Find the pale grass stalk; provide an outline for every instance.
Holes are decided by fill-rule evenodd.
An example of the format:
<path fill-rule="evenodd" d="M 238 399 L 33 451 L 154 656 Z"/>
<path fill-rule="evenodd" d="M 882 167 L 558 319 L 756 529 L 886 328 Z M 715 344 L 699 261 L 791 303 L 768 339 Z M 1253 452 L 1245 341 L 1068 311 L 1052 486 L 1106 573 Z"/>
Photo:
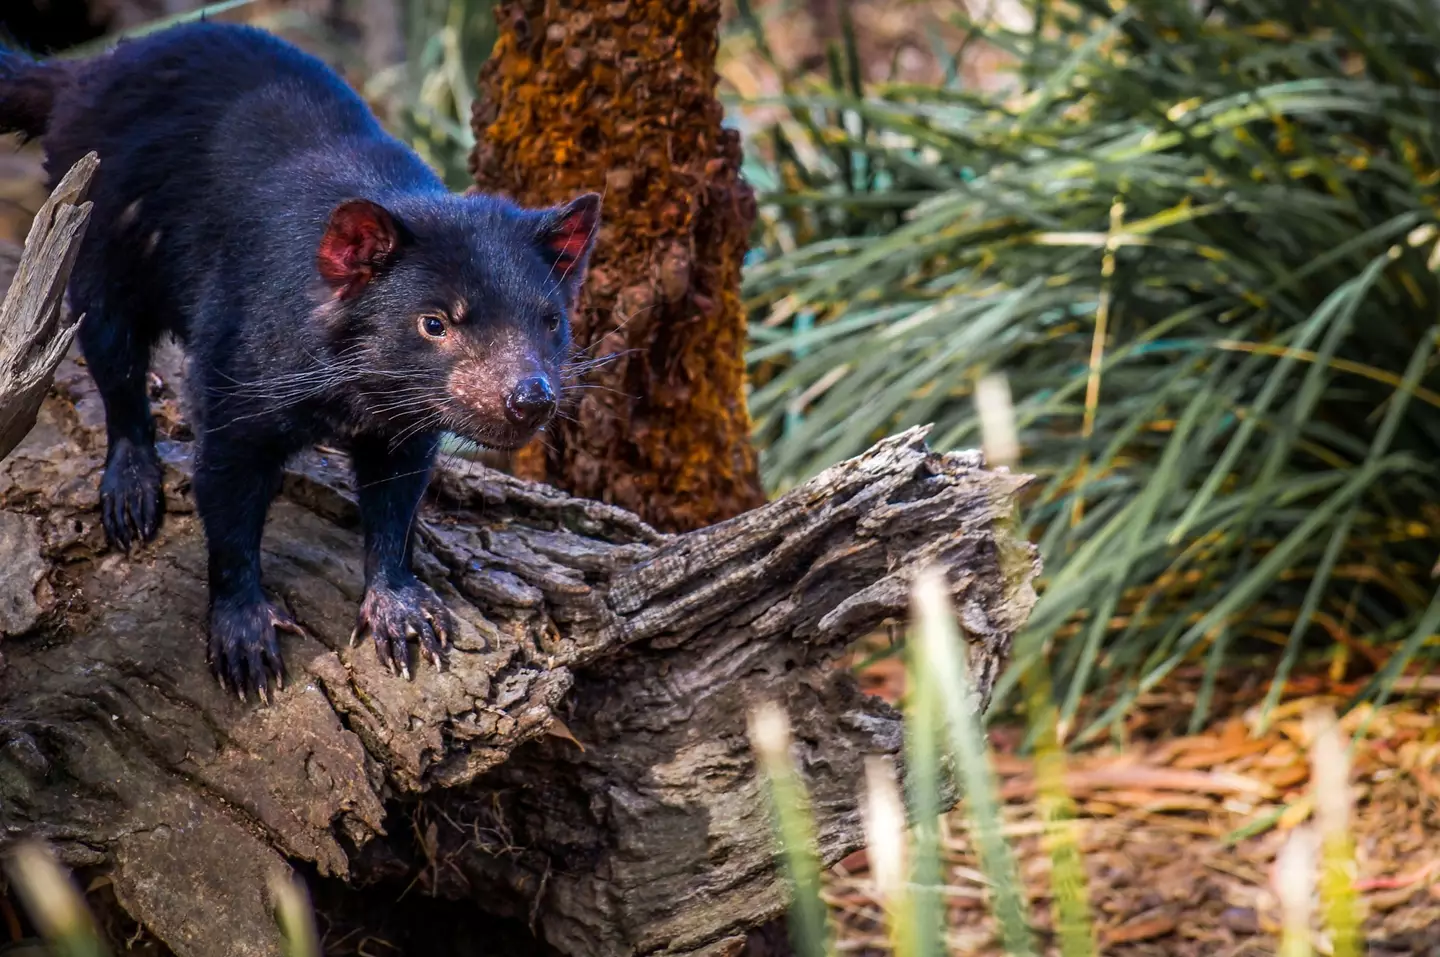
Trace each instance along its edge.
<path fill-rule="evenodd" d="M 896 957 L 930 957 L 915 952 L 913 903 L 908 877 L 909 869 L 906 852 L 905 811 L 899 787 L 889 762 L 879 756 L 867 756 L 865 763 L 866 787 L 861 809 L 870 871 L 876 900 L 883 909 L 888 940 Z"/>
<path fill-rule="evenodd" d="M 6 861 L 6 872 L 17 891 L 27 912 L 41 934 L 51 946 L 56 957 L 101 957 L 107 953 L 82 896 L 47 847 L 28 841 L 17 846 Z"/>
<path fill-rule="evenodd" d="M 1038 809 L 1043 828 L 1043 843 L 1051 862 L 1050 880 L 1055 912 L 1053 922 L 1059 931 L 1062 957 L 1088 957 L 1096 952 L 1097 946 L 1094 923 L 1089 908 L 1087 884 L 1076 831 L 1074 803 L 1064 784 L 1065 758 L 1061 744 L 1052 687 L 1047 664 L 1042 658 L 1021 677 L 1027 699 L 1027 721 L 1035 746 L 1035 767 Z M 983 377 L 977 382 L 975 397 L 986 463 L 993 467 L 1015 468 L 1019 461 L 1019 444 L 1008 378 L 1001 372 Z"/>
<path fill-rule="evenodd" d="M 1279 901 L 1281 912 L 1282 934 L 1277 957 L 1310 957 L 1313 950 L 1311 926 L 1312 907 L 1317 859 L 1317 835 L 1308 827 L 1300 827 L 1293 830 L 1277 856 L 1273 873 L 1273 885 Z"/>
<path fill-rule="evenodd" d="M 1042 660 L 1025 675 L 1023 681 L 1028 700 L 1027 719 L 1035 744 L 1035 769 L 1038 811 L 1043 829 L 1042 841 L 1051 863 L 1050 880 L 1054 905 L 1054 924 L 1058 932 L 1062 957 L 1088 957 L 1098 952 L 1095 927 L 1091 912 L 1082 851 L 1079 846 L 1075 804 L 1065 785 L 1066 758 L 1058 736 L 1057 716 L 1047 663 Z"/>
<path fill-rule="evenodd" d="M 1106 243 L 1102 257 L 1100 293 L 1093 332 L 1082 422 L 1082 437 L 1088 441 L 1093 437 L 1100 395 L 1102 367 L 1113 295 L 1112 282 L 1116 265 L 1117 240 L 1122 236 L 1125 208 L 1124 201 L 1117 196 L 1110 209 L 1110 238 Z M 1082 454 L 1076 481 L 1077 492 L 1071 514 L 1071 525 L 1078 525 L 1084 514 L 1084 496 L 1078 490 L 1082 488 L 1089 468 L 1089 455 Z"/>
<path fill-rule="evenodd" d="M 981 377 L 976 384 L 975 399 L 982 438 L 982 446 L 987 466 L 1013 468 L 1018 464 L 1020 449 L 1013 408 L 1012 397 L 1008 379 L 1002 372 Z"/>
<path fill-rule="evenodd" d="M 1311 785 L 1314 804 L 1315 826 L 1319 835 L 1321 857 L 1319 887 L 1324 917 L 1333 938 L 1333 957 L 1356 957 L 1361 951 L 1360 907 L 1354 884 L 1358 876 L 1354 844 L 1350 831 L 1354 797 L 1350 782 L 1350 762 L 1347 748 L 1334 712 L 1327 708 L 1317 708 L 1305 716 L 1310 741 Z"/>
<path fill-rule="evenodd" d="M 911 594 L 924 670 L 943 691 L 942 698 L 956 770 L 968 810 L 967 822 L 985 874 L 992 889 L 992 905 L 1008 957 L 1030 957 L 1034 952 L 1024 893 L 1012 851 L 1004 839 L 998 790 L 963 644 L 942 572 L 929 568 L 918 575 Z"/>
<path fill-rule="evenodd" d="M 947 692 L 923 645 L 911 640 L 906 647 L 906 691 L 904 703 L 905 788 L 913 829 L 907 844 L 910 851 L 906 872 L 910 885 L 908 923 L 910 946 L 916 954 L 926 957 L 943 950 L 945 912 L 942 889 L 946 879 L 942 858 L 943 846 L 940 825 L 945 817 L 941 797 L 944 774 L 945 724 L 943 697 Z"/>
<path fill-rule="evenodd" d="M 285 938 L 287 957 L 321 957 L 322 953 L 308 894 L 298 878 L 276 874 L 270 878 L 270 888 L 278 923 Z"/>
<path fill-rule="evenodd" d="M 749 716 L 749 739 L 768 787 L 785 874 L 792 891 L 790 914 L 792 939 L 797 957 L 828 957 L 832 950 L 829 914 L 821 895 L 821 880 L 813 823 L 808 806 L 808 796 L 791 753 L 792 738 L 788 716 L 780 706 L 772 702 L 765 702 L 756 707 Z"/>

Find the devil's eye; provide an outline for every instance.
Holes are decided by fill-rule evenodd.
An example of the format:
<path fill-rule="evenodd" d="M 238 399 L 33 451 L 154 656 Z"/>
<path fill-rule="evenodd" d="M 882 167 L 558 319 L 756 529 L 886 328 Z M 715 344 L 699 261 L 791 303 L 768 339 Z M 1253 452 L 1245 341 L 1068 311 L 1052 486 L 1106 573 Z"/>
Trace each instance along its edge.
<path fill-rule="evenodd" d="M 548 330 L 553 332 L 559 329 L 564 317 L 563 313 L 557 311 L 549 313 L 546 317 L 545 323 Z"/>
<path fill-rule="evenodd" d="M 446 334 L 446 323 L 438 316 L 430 315 L 421 317 L 419 324 L 420 331 L 428 338 L 437 339 L 443 338 Z"/>

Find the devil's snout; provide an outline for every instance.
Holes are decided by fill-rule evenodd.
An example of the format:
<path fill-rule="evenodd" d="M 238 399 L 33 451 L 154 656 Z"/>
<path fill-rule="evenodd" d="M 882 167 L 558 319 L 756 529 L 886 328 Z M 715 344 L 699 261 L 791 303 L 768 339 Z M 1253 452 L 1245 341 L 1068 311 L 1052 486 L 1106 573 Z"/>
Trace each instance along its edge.
<path fill-rule="evenodd" d="M 506 398 L 506 413 L 511 422 L 520 427 L 532 429 L 542 426 L 549 420 L 556 410 L 557 402 L 555 391 L 546 377 L 537 375 L 522 379 Z"/>

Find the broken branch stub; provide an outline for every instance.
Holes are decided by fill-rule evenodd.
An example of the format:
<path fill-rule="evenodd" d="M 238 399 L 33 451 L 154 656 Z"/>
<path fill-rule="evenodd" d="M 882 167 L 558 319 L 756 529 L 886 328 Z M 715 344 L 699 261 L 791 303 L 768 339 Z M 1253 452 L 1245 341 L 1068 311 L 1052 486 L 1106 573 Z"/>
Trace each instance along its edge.
<path fill-rule="evenodd" d="M 0 460 L 28 434 L 57 367 L 69 349 L 79 323 L 62 308 L 71 269 L 89 220 L 92 204 L 84 199 L 100 160 L 93 151 L 80 159 L 65 175 L 34 218 L 22 252 L 17 258 L 6 254 L 0 261 L 0 284 L 9 286 L 0 309 Z"/>
<path fill-rule="evenodd" d="M 899 752 L 900 715 L 864 694 L 835 662 L 855 640 L 907 615 L 909 583 L 922 566 L 941 566 L 970 637 L 977 678 L 987 692 L 1034 600 L 1035 553 L 1011 524 L 1020 476 L 983 469 L 976 454 L 933 454 L 918 428 L 893 437 L 769 504 L 712 528 L 675 536 L 658 534 L 630 513 L 456 461 L 438 469 L 417 543 L 417 571 L 448 600 L 458 627 L 443 673 L 421 663 L 412 682 L 391 676 L 369 645 L 347 646 L 364 577 L 356 504 L 342 455 L 316 450 L 293 463 L 266 530 L 264 581 L 308 632 L 285 645 L 290 682 L 270 708 L 243 705 L 217 687 L 204 664 L 205 549 L 188 490 L 190 451 L 173 397 L 177 372 L 162 366 L 165 391 L 157 404 L 171 513 L 156 543 L 130 559 L 105 553 L 94 502 L 105 442 L 99 401 L 84 371 L 67 359 L 31 433 L 0 466 L 0 521 L 18 526 L 15 564 L 39 569 L 40 581 L 0 579 L 0 589 L 29 590 L 30 624 L 0 645 L 0 834 L 45 836 L 69 863 L 109 865 L 120 903 L 182 957 L 278 954 L 279 940 L 264 892 L 271 876 L 302 860 L 329 877 L 467 901 L 478 911 L 527 921 L 554 952 L 583 956 L 734 953 L 749 930 L 784 911 L 768 814 L 745 732 L 747 709 L 759 700 L 783 701 L 791 716 L 802 770 L 813 795 L 823 858 L 831 862 L 861 845 L 858 799 L 864 755 Z"/>

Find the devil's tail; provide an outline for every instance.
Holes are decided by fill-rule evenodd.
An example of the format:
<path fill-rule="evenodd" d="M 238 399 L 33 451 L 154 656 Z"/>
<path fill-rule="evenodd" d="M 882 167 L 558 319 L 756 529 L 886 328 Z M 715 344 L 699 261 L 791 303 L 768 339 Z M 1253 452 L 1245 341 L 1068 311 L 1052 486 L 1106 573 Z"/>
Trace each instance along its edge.
<path fill-rule="evenodd" d="M 57 96 L 70 81 L 70 74 L 63 63 L 38 61 L 21 52 L 0 45 L 0 132 L 18 133 L 26 140 L 42 136 L 47 130 Z"/>

